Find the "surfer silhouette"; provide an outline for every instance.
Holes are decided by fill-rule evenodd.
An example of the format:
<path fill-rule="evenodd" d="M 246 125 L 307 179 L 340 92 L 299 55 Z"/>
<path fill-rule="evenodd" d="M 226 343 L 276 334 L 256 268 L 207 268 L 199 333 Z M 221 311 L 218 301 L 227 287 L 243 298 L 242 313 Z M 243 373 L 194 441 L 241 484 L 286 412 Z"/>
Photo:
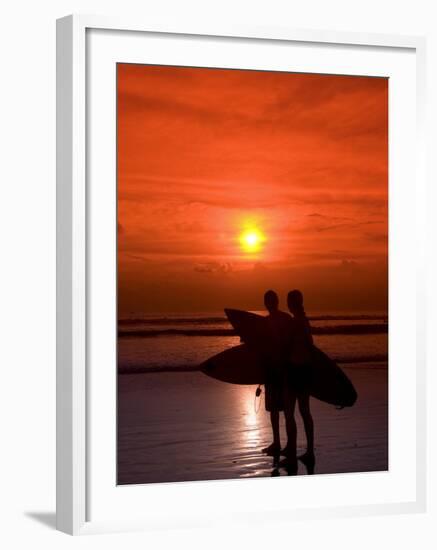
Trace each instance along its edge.
<path fill-rule="evenodd" d="M 290 466 L 293 466 L 292 450 L 294 445 L 294 460 L 297 471 L 296 448 L 296 426 L 294 416 L 294 405 L 289 401 L 294 399 L 295 404 L 296 396 L 290 396 L 291 390 L 286 392 L 286 365 L 289 361 L 290 347 L 292 341 L 293 323 L 292 317 L 287 313 L 280 310 L 278 295 L 272 290 L 268 290 L 264 296 L 264 304 L 269 314 L 266 318 L 269 326 L 270 339 L 269 352 L 266 357 L 267 371 L 267 379 L 265 385 L 265 408 L 270 414 L 273 437 L 273 442 L 267 447 L 261 450 L 267 454 L 279 458 L 281 451 L 280 431 L 279 426 L 280 412 L 283 411 L 285 416 L 288 442 L 286 448 Z"/>
<path fill-rule="evenodd" d="M 288 307 L 293 316 L 292 342 L 289 359 L 291 364 L 287 370 L 289 378 L 286 388 L 294 388 L 289 397 L 293 418 L 296 399 L 303 422 L 307 443 L 307 449 L 305 453 L 298 457 L 305 465 L 309 469 L 313 469 L 315 461 L 314 450 L 314 424 L 310 408 L 310 396 L 308 390 L 308 369 L 311 359 L 311 350 L 313 346 L 313 341 L 310 324 L 305 312 L 302 292 L 296 289 L 289 292 L 287 298 Z M 285 448 L 285 454 L 288 458 L 288 450 Z M 295 446 L 290 450 L 295 452 Z"/>

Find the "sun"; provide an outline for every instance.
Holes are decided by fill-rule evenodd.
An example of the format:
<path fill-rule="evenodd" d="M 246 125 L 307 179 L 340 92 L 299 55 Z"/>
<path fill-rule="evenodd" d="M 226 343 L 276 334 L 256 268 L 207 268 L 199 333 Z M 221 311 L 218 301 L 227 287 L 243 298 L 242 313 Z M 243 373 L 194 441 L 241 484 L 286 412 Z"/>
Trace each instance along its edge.
<path fill-rule="evenodd" d="M 251 228 L 243 232 L 240 236 L 240 243 L 243 250 L 248 253 L 254 253 L 258 252 L 261 248 L 265 240 L 264 236 L 259 230 L 255 228 Z"/>

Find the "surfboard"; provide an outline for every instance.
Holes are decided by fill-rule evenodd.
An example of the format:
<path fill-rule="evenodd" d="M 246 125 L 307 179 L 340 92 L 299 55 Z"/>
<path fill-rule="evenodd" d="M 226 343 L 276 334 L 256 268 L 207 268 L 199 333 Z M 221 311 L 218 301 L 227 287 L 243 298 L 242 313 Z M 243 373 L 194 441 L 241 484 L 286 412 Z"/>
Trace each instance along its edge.
<path fill-rule="evenodd" d="M 253 347 L 266 349 L 270 345 L 270 341 L 267 336 L 268 332 L 267 318 L 260 315 L 245 311 L 226 308 L 224 311 L 229 321 L 238 335 L 241 339 L 241 341 Z"/>
<path fill-rule="evenodd" d="M 262 384 L 265 380 L 265 366 L 257 353 L 246 344 L 242 344 L 230 348 L 210 358 L 200 365 L 200 370 L 207 375 L 220 381 L 234 384 L 249 385 Z"/>
<path fill-rule="evenodd" d="M 237 333 L 245 343 L 226 350 L 212 357 L 201 365 L 202 372 L 220 381 L 238 384 L 261 384 L 265 383 L 267 365 L 265 351 L 268 347 L 268 328 L 265 317 L 253 313 L 231 309 L 225 309 L 225 313 Z M 351 381 L 337 364 L 322 351 L 314 345 L 311 353 L 312 359 L 308 367 L 307 381 L 309 393 L 314 397 L 322 401 L 341 407 L 351 407 L 357 399 L 357 393 Z"/>
<path fill-rule="evenodd" d="M 357 393 L 351 381 L 340 367 L 328 356 L 321 350 L 314 345 L 311 351 L 311 362 L 309 366 L 308 379 L 308 387 L 310 395 L 324 402 L 332 404 L 339 407 L 350 407 L 354 405 L 357 399 Z"/>

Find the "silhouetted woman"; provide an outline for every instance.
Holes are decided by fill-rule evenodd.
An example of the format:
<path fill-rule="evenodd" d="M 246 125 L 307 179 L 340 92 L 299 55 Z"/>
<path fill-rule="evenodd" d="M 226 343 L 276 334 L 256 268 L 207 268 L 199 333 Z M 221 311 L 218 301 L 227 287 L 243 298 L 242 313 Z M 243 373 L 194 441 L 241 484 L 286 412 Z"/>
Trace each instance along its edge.
<path fill-rule="evenodd" d="M 308 381 L 308 367 L 311 360 L 311 350 L 313 345 L 313 341 L 310 325 L 304 309 L 303 296 L 302 292 L 298 290 L 293 290 L 288 293 L 287 301 L 289 309 L 293 316 L 293 326 L 292 343 L 290 355 L 291 368 L 290 369 L 290 386 L 294 388 L 298 403 L 299 410 L 303 421 L 307 442 L 307 449 L 305 453 L 298 458 L 306 465 L 314 464 L 314 425 L 310 407 L 310 398 L 307 385 Z"/>

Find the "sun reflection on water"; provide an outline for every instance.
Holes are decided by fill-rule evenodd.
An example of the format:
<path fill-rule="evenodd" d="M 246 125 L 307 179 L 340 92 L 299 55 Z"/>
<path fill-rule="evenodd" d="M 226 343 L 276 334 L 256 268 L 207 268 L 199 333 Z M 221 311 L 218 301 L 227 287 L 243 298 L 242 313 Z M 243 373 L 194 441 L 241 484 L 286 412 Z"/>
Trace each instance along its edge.
<path fill-rule="evenodd" d="M 261 430 L 259 413 L 257 414 L 255 410 L 254 393 L 253 391 L 241 392 L 241 400 L 240 402 L 242 418 L 243 423 L 241 431 L 244 438 L 245 447 L 252 449 L 259 449 L 261 442 Z"/>

